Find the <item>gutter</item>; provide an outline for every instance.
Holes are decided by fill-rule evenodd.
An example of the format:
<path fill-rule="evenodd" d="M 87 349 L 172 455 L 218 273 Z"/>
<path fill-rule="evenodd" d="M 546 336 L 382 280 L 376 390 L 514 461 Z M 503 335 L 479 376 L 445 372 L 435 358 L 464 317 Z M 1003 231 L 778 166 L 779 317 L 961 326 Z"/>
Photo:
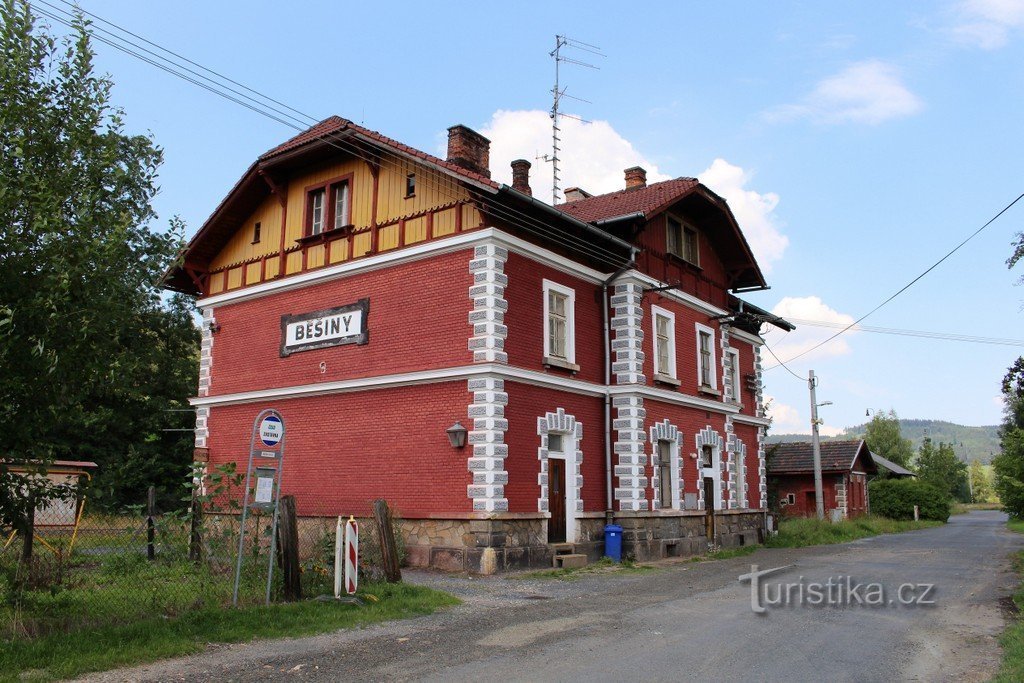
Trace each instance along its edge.
<path fill-rule="evenodd" d="M 503 183 L 498 190 L 507 193 L 522 201 L 526 202 L 547 213 L 571 224 L 620 248 L 630 251 L 632 265 L 632 257 L 635 253 L 636 249 L 632 244 L 628 242 L 597 228 L 594 224 L 588 223 L 575 218 L 529 195 L 523 193 Z M 616 220 L 624 219 L 625 216 L 613 219 L 607 219 L 599 223 L 610 222 Z"/>

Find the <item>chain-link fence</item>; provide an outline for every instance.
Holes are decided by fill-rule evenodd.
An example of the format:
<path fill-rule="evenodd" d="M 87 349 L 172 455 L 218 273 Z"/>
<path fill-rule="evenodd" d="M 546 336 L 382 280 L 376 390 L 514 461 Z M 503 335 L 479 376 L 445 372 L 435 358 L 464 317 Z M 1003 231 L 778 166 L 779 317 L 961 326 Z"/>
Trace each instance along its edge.
<path fill-rule="evenodd" d="M 227 608 L 232 605 L 236 565 L 241 547 L 242 565 L 238 590 L 238 606 L 262 605 L 266 598 L 268 569 L 270 564 L 272 513 L 256 510 L 250 512 L 242 538 L 237 490 L 223 484 L 238 479 L 232 472 L 224 475 L 198 495 L 189 511 L 158 513 L 141 505 L 115 515 L 93 511 L 72 515 L 72 523 L 49 524 L 43 510 L 38 508 L 30 560 L 24 557 L 24 535 L 4 529 L 0 563 L 0 639 L 28 638 L 101 626 L 132 623 L 153 618 L 172 618 L 194 610 Z M 335 538 L 338 515 L 348 518 L 345 510 L 319 509 L 305 501 L 297 525 L 302 598 L 333 594 Z M 374 520 L 360 519 L 360 572 L 364 578 L 380 578 L 381 552 Z M 272 601 L 282 600 L 281 546 L 279 542 L 270 591 Z"/>

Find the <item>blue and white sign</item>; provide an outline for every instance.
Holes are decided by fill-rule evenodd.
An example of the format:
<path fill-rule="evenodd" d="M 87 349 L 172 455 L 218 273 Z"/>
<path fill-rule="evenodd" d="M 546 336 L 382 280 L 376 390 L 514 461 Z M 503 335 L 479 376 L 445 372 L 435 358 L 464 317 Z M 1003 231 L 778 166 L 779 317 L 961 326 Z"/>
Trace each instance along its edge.
<path fill-rule="evenodd" d="M 281 441 L 284 432 L 283 428 L 283 424 L 280 418 L 274 415 L 269 415 L 263 419 L 259 426 L 259 437 L 261 441 L 265 446 L 270 447 L 276 446 Z"/>

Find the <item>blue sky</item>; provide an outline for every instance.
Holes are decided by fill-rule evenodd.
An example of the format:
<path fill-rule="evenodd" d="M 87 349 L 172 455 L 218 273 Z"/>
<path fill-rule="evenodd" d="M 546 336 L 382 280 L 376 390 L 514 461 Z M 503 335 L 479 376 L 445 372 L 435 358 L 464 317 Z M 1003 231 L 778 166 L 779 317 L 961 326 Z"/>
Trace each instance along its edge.
<path fill-rule="evenodd" d="M 558 32 L 603 48 L 604 58 L 580 52 L 566 54 L 601 65 L 601 70 L 565 66 L 563 84 L 593 104 L 571 103 L 565 109 L 594 123 L 566 122 L 563 185 L 605 192 L 622 185 L 622 169 L 639 162 L 653 179 L 696 175 L 730 201 L 768 273 L 771 291 L 746 295 L 753 303 L 804 320 L 849 321 L 874 308 L 1024 191 L 1024 145 L 1019 122 L 1024 103 L 1024 0 L 875 3 L 557 3 L 305 3 L 301 9 L 270 2 L 144 3 L 82 0 L 85 8 L 319 118 L 338 113 L 423 150 L 439 153 L 447 126 L 462 122 L 491 136 L 493 173 L 506 181 L 508 160 L 547 153 L 553 37 Z M 866 409 L 895 409 L 902 417 L 944 419 L 965 424 L 992 424 L 1000 421 L 999 380 L 1022 348 L 856 332 L 792 362 L 796 374 L 817 373 L 826 431 L 864 422 Z M 97 43 L 99 69 L 111 73 L 131 131 L 152 133 L 166 154 L 156 206 L 162 220 L 178 213 L 194 232 L 255 157 L 294 132 Z M 867 321 L 865 325 L 1024 340 L 1024 293 L 1005 266 L 1011 241 L 1024 222 L 1024 200 L 954 256 Z M 774 397 L 776 431 L 809 431 L 807 384 L 777 367 L 766 374 L 767 393 Z M 797 332 L 767 337 L 783 360 L 832 333 L 832 329 L 800 324 Z M 544 197 L 548 166 L 534 162 L 534 193 Z"/>

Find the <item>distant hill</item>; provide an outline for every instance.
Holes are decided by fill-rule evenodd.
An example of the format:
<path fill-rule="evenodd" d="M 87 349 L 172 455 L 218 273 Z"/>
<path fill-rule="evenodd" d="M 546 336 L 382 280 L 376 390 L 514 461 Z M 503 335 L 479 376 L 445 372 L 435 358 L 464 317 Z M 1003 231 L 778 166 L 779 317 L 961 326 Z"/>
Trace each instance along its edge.
<path fill-rule="evenodd" d="M 966 426 L 939 420 L 900 419 L 902 435 L 912 441 L 916 451 L 926 435 L 936 442 L 953 443 L 959 457 L 969 462 L 976 459 L 986 464 L 990 463 L 992 457 L 999 452 L 998 426 Z M 849 427 L 841 434 L 835 437 L 822 437 L 822 441 L 864 438 L 866 424 Z M 766 441 L 770 443 L 785 443 L 811 440 L 808 434 L 768 434 Z"/>

